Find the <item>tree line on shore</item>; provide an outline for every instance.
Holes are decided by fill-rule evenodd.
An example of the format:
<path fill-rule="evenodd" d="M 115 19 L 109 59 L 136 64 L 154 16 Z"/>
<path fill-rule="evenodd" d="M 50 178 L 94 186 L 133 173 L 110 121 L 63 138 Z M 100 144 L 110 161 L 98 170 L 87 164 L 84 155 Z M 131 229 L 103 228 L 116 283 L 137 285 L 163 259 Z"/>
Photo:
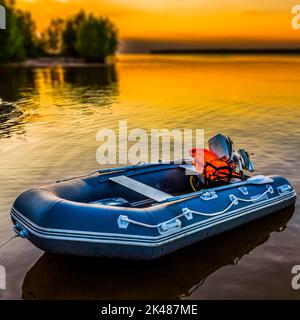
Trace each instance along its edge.
<path fill-rule="evenodd" d="M 115 53 L 118 46 L 118 33 L 116 27 L 108 18 L 102 17 L 97 17 L 92 14 L 87 14 L 82 10 L 75 15 L 66 19 L 57 18 L 52 20 L 46 30 L 38 34 L 36 30 L 36 25 L 30 13 L 17 9 L 14 4 L 14 1 L 0 0 L 0 5 L 4 5 L 6 9 L 6 30 L 0 30 L 0 61 L 21 61 L 27 58 L 34 58 L 48 56 L 58 56 L 82 58 L 89 62 L 105 62 L 107 57 Z"/>

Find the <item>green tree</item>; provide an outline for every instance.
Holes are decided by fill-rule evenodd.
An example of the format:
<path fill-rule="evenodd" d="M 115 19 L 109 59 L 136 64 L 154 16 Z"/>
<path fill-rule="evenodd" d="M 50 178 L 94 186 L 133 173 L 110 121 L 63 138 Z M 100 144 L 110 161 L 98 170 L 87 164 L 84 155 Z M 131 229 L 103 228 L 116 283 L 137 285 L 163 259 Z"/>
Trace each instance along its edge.
<path fill-rule="evenodd" d="M 31 17 L 30 13 L 15 9 L 14 1 L 6 1 L 0 0 L 0 4 L 5 6 L 6 10 L 6 30 L 0 30 L 0 61 L 15 61 L 22 60 L 27 57 L 33 57 L 37 55 L 37 46 L 36 29 L 35 24 Z"/>
<path fill-rule="evenodd" d="M 6 30 L 0 30 L 0 61 L 21 60 L 26 57 L 26 53 L 24 45 L 24 39 L 18 24 L 18 19 L 12 6 L 9 5 L 5 2 L 0 0 L 0 4 L 5 6 L 6 10 Z"/>
<path fill-rule="evenodd" d="M 26 54 L 27 57 L 36 57 L 38 53 L 37 44 L 36 27 L 35 23 L 32 18 L 30 13 L 19 10 L 17 12 L 16 10 L 16 15 L 18 26 L 23 38 L 24 47 Z"/>
<path fill-rule="evenodd" d="M 64 27 L 64 20 L 60 18 L 56 18 L 58 19 L 52 19 L 48 28 L 43 32 L 42 32 L 40 40 L 40 46 L 41 46 L 44 53 L 55 54 L 60 54 L 62 49 L 62 34 Z"/>
<path fill-rule="evenodd" d="M 117 49 L 118 44 L 118 40 L 117 31 L 114 25 L 111 21 L 106 18 L 97 18 L 90 14 L 87 19 L 82 22 L 79 27 L 77 35 L 77 39 L 75 47 L 80 57 L 84 57 L 87 61 L 96 62 L 105 62 L 107 56 L 114 54 Z"/>
<path fill-rule="evenodd" d="M 79 27 L 86 19 L 86 15 L 85 13 L 82 9 L 78 14 L 71 18 L 67 19 L 66 24 L 65 22 L 65 27 L 62 33 L 62 54 L 66 56 L 78 56 L 78 53 L 75 46 L 77 41 L 77 36 Z"/>
<path fill-rule="evenodd" d="M 112 55 L 116 52 L 118 45 L 118 37 L 117 30 L 113 23 L 107 18 L 97 18 L 92 15 L 87 16 L 82 10 L 75 16 L 66 20 L 59 18 L 51 20 L 49 27 L 38 38 L 36 34 L 36 26 L 30 14 L 30 13 L 15 9 L 14 0 L 0 0 L 0 3 L 6 7 L 6 22 L 7 28 L 4 30 L 0 30 L 0 61 L 6 61 L 21 60 L 27 57 L 34 57 L 47 54 L 62 54 L 67 56 L 84 58 L 89 61 L 105 62 L 107 56 Z"/>

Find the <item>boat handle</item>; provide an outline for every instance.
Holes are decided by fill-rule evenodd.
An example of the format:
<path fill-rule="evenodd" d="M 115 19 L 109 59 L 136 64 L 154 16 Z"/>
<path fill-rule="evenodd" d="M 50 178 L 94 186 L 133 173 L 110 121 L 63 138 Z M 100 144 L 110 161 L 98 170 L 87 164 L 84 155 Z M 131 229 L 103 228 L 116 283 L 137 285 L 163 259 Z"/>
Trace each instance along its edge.
<path fill-rule="evenodd" d="M 287 185 L 282 185 L 278 187 L 277 186 L 277 191 L 279 195 L 283 195 L 288 193 L 291 192 L 292 188 L 291 186 L 286 184 Z"/>
<path fill-rule="evenodd" d="M 20 236 L 22 238 L 28 238 L 28 231 L 18 223 L 16 223 L 13 227 L 13 229 L 17 236 Z"/>
<path fill-rule="evenodd" d="M 175 218 L 170 221 L 166 222 L 165 222 L 159 225 L 158 230 L 160 234 L 164 234 L 164 233 L 176 231 L 176 230 L 181 228 L 181 221 L 177 218 Z"/>

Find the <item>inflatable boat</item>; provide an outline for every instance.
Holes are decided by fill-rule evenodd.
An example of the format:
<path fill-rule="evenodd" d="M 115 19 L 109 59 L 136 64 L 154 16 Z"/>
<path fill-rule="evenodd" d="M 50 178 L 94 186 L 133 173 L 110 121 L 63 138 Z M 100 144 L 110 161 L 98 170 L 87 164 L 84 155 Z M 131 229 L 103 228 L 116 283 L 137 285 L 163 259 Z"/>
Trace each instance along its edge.
<path fill-rule="evenodd" d="M 294 206 L 257 220 L 235 229 L 187 247 L 163 258 L 151 261 L 123 260 L 121 269 L 119 263 L 114 259 L 97 258 L 97 259 L 63 255 L 44 254 L 40 257 L 26 274 L 22 287 L 22 299 L 39 299 L 46 300 L 69 299 L 130 300 L 149 299 L 153 300 L 187 298 L 204 283 L 208 277 L 222 267 L 239 263 L 242 258 L 253 250 L 267 241 L 273 233 L 284 232 L 286 226 L 294 212 Z M 251 298 L 252 290 L 248 290 L 242 298 Z"/>
<path fill-rule="evenodd" d="M 29 190 L 20 195 L 14 203 L 11 212 L 14 230 L 18 236 L 26 238 L 39 248 L 47 252 L 85 256 L 96 256 L 132 259 L 152 259 L 162 256 L 196 242 L 226 231 L 293 205 L 296 198 L 295 190 L 285 178 L 277 176 L 246 176 L 240 171 L 233 174 L 233 167 L 226 162 L 229 168 L 222 166 L 214 171 L 215 179 L 209 170 L 200 172 L 196 165 L 189 160 L 177 163 L 142 164 L 128 167 L 100 170 L 90 176 L 76 178 Z M 213 154 L 220 160 L 220 144 Z M 243 164 L 252 167 L 245 157 Z M 217 162 L 211 161 L 209 165 L 215 167 Z M 229 173 L 224 181 L 224 176 L 227 169 Z"/>

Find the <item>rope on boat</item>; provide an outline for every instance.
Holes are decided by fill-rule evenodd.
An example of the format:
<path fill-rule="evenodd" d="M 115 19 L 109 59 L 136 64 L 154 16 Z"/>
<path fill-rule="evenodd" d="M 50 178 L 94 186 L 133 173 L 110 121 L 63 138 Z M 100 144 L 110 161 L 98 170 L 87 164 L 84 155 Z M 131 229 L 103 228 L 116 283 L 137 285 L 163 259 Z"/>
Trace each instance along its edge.
<path fill-rule="evenodd" d="M 187 213 L 192 213 L 204 216 L 216 216 L 225 213 L 234 205 L 238 204 L 239 200 L 241 202 L 250 202 L 257 201 L 264 197 L 265 195 L 269 193 L 273 193 L 273 189 L 270 185 L 267 190 L 263 193 L 261 195 L 257 196 L 252 199 L 249 199 L 239 198 L 233 195 L 231 196 L 232 200 L 230 204 L 222 211 L 214 213 L 204 213 L 196 211 L 187 208 L 181 209 Z"/>
<path fill-rule="evenodd" d="M 90 176 L 99 172 L 99 170 L 95 170 L 97 171 L 94 171 L 90 173 L 85 174 L 80 176 L 73 177 L 60 180 L 57 180 L 56 183 L 66 182 L 69 181 L 76 179 L 82 178 Z"/>
<path fill-rule="evenodd" d="M 18 235 L 15 235 L 13 236 L 7 240 L 5 241 L 0 245 L 0 249 L 3 247 L 13 239 L 18 237 Z"/>
<path fill-rule="evenodd" d="M 149 228 L 159 228 L 172 222 L 176 222 L 179 218 L 185 217 L 189 220 L 192 219 L 191 214 L 194 214 L 207 217 L 211 217 L 223 214 L 227 212 L 233 205 L 237 205 L 239 201 L 242 202 L 252 202 L 257 201 L 264 197 L 268 193 L 272 194 L 274 192 L 272 186 L 268 186 L 267 190 L 261 194 L 256 196 L 252 197 L 252 199 L 246 199 L 237 197 L 233 195 L 230 195 L 231 203 L 223 210 L 218 212 L 212 213 L 205 213 L 189 209 L 190 208 L 182 208 L 182 213 L 166 221 L 162 222 L 158 224 L 148 224 L 131 219 L 126 216 L 121 215 L 118 220 L 120 228 L 126 228 L 129 223 Z M 176 225 L 174 223 L 174 228 Z"/>

